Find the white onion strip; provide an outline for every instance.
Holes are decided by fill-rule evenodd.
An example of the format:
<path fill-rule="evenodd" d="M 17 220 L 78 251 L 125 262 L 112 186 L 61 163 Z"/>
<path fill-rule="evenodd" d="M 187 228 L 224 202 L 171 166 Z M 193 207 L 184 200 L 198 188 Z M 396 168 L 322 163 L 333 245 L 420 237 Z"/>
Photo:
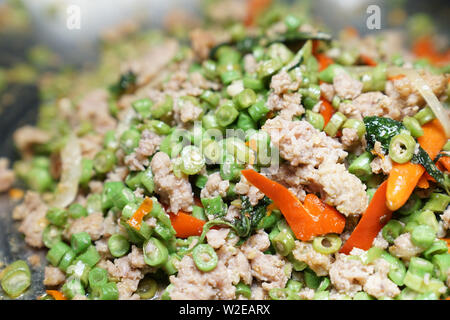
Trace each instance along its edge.
<path fill-rule="evenodd" d="M 78 187 L 82 169 L 81 164 L 82 157 L 81 154 L 81 149 L 77 138 L 75 135 L 71 135 L 68 139 L 65 146 L 61 151 L 62 171 L 60 179 L 55 192 L 54 197 L 49 204 L 54 207 L 60 208 L 64 208 L 73 202 L 78 192 Z"/>
<path fill-rule="evenodd" d="M 419 92 L 430 107 L 438 120 L 439 120 L 445 131 L 447 138 L 450 138 L 450 120 L 448 112 L 445 109 L 430 87 L 416 71 L 412 69 L 401 68 L 393 67 L 388 69 L 389 76 L 393 76 L 402 74 L 408 77 L 408 78 L 413 84 L 417 91 Z"/>

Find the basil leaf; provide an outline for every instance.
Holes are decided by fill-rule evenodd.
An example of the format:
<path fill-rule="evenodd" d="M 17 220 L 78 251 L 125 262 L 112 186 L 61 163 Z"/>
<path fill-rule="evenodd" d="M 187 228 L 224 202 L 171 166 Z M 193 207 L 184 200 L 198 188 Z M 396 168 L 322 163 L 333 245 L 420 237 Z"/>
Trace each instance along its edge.
<path fill-rule="evenodd" d="M 428 154 L 423 148 L 419 147 L 418 151 L 413 156 L 411 160 L 412 163 L 414 163 L 422 165 L 430 175 L 431 176 L 442 186 L 445 188 L 445 181 L 443 172 L 438 169 L 433 161 Z"/>
<path fill-rule="evenodd" d="M 366 129 L 367 151 L 373 150 L 376 141 L 380 142 L 385 153 L 388 153 L 390 141 L 395 135 L 399 134 L 403 130 L 407 130 L 401 122 L 388 118 L 373 116 L 363 118 Z"/>

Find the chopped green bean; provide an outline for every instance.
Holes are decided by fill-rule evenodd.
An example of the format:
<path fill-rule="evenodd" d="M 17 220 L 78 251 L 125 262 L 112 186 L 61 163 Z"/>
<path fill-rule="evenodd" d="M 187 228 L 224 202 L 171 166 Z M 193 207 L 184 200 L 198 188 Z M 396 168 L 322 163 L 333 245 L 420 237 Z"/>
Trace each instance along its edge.
<path fill-rule="evenodd" d="M 153 267 L 161 266 L 167 261 L 168 257 L 168 250 L 161 241 L 153 237 L 152 237 L 146 241 L 143 246 L 144 259 L 145 263 Z"/>
<path fill-rule="evenodd" d="M 394 136 L 391 140 L 389 146 L 389 155 L 392 160 L 398 163 L 402 164 L 410 161 L 414 154 L 415 149 L 416 145 L 416 142 L 412 136 L 405 133 L 401 133 Z"/>
<path fill-rule="evenodd" d="M 80 280 L 75 278 L 70 278 L 65 282 L 61 289 L 61 291 L 64 295 L 66 297 L 69 299 L 73 299 L 76 296 L 81 295 L 85 295 L 85 290 Z"/>
<path fill-rule="evenodd" d="M 342 241 L 339 236 L 338 236 L 334 234 L 329 234 L 325 236 L 323 236 L 315 237 L 313 241 L 313 246 L 314 250 L 322 254 L 331 254 L 336 252 L 340 249 L 342 242 Z"/>
<path fill-rule="evenodd" d="M 403 225 L 398 220 L 392 219 L 382 228 L 382 234 L 383 238 L 391 244 L 393 244 L 395 239 L 400 235 L 403 230 Z"/>
<path fill-rule="evenodd" d="M 31 283 L 31 273 L 29 268 L 25 261 L 19 260 L 14 262 L 9 265 L 3 270 L 0 275 L 1 281 L 1 285 L 5 293 L 12 298 L 17 298 L 30 287 Z"/>
<path fill-rule="evenodd" d="M 112 256 L 117 257 L 115 258 L 121 257 L 128 253 L 130 249 L 130 244 L 126 237 L 120 234 L 113 234 L 108 240 L 108 248 Z"/>
<path fill-rule="evenodd" d="M 62 228 L 58 227 L 54 225 L 47 225 L 44 230 L 42 235 L 42 239 L 44 244 L 47 248 L 51 248 L 54 244 L 62 240 Z"/>
<path fill-rule="evenodd" d="M 193 259 L 195 264 L 200 271 L 207 272 L 211 271 L 216 268 L 218 262 L 218 258 L 216 253 L 210 245 L 206 244 L 198 244 L 194 249 L 192 253 Z"/>
<path fill-rule="evenodd" d="M 427 123 L 436 118 L 431 108 L 427 106 L 415 114 L 414 117 L 422 126 Z"/>
<path fill-rule="evenodd" d="M 403 118 L 403 124 L 410 132 L 413 137 L 417 138 L 423 135 L 425 133 L 424 132 L 419 122 L 416 118 L 407 116 Z"/>
<path fill-rule="evenodd" d="M 146 300 L 150 299 L 154 297 L 157 291 L 158 285 L 156 281 L 154 279 L 147 276 L 148 277 L 146 277 L 140 281 L 136 292 L 140 297 L 142 299 Z"/>
<path fill-rule="evenodd" d="M 108 271 L 105 269 L 99 267 L 95 267 L 89 271 L 88 278 L 89 285 L 92 289 L 93 288 L 104 285 L 108 282 Z"/>
<path fill-rule="evenodd" d="M 324 130 L 329 136 L 334 137 L 345 122 L 347 119 L 345 115 L 340 112 L 335 112 L 325 127 Z"/>
<path fill-rule="evenodd" d="M 321 131 L 324 127 L 324 121 L 325 123 L 323 116 L 319 113 L 314 112 L 310 110 L 306 110 L 305 120 L 309 122 L 309 123 L 313 125 L 313 127 Z"/>

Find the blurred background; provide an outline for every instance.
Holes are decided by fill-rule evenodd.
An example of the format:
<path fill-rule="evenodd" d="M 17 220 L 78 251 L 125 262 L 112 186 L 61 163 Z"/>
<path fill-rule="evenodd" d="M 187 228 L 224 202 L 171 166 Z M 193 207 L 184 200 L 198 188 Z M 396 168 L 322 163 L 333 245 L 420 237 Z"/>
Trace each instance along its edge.
<path fill-rule="evenodd" d="M 103 44 L 127 33 L 170 26 L 172 33 L 188 33 L 190 26 L 195 26 L 198 20 L 205 15 L 213 19 L 230 3 L 240 3 L 245 12 L 245 0 L 134 0 L 120 1 L 98 0 L 0 0 L 0 135 L 3 139 L 0 143 L 0 156 L 15 158 L 14 149 L 11 144 L 11 135 L 15 128 L 24 123 L 35 121 L 37 105 L 37 78 L 45 72 L 71 68 L 77 70 L 97 66 Z M 350 26 L 356 28 L 363 35 L 388 29 L 414 29 L 414 24 L 423 26 L 422 20 L 431 19 L 433 26 L 447 37 L 449 30 L 450 7 L 447 0 L 316 0 L 284 1 L 276 0 L 275 3 L 296 3 L 301 10 L 310 12 L 316 22 L 323 23 L 327 32 L 336 35 L 342 28 Z M 367 28 L 366 21 L 369 15 L 366 11 L 369 5 L 376 5 L 380 8 L 381 30 L 371 30 Z M 74 9 L 79 9 L 79 20 L 70 19 L 78 13 Z M 413 19 L 420 20 L 419 24 L 409 22 Z M 246 12 L 235 13 L 240 16 Z"/>
<path fill-rule="evenodd" d="M 248 0 L 75 0 L 0 0 L 0 157 L 7 157 L 13 162 L 18 156 L 12 141 L 13 132 L 20 126 L 39 121 L 38 108 L 67 94 L 75 96 L 95 87 L 108 85 L 117 78 L 119 71 L 116 67 L 122 58 L 136 55 L 151 42 L 165 34 L 185 39 L 191 29 L 206 21 L 216 21 L 222 19 L 245 19 Z M 284 1 L 274 0 L 275 3 L 296 3 L 292 13 L 302 12 L 326 31 L 336 37 L 343 28 L 353 27 L 362 35 L 385 31 L 389 29 L 400 30 L 414 36 L 438 32 L 439 44 L 448 49 L 450 7 L 448 0 L 317 0 Z M 6 195 L 0 196 L 0 264 L 28 257 L 36 252 L 25 246 L 10 217 L 13 205 Z M 380 7 L 380 30 L 370 30 L 366 24 L 369 14 L 366 10 L 370 4 Z M 43 291 L 43 266 L 39 266 L 31 289 L 22 298 L 34 298 Z M 164 29 L 163 33 L 150 30 L 155 29 Z M 233 7 L 238 10 L 229 11 Z"/>

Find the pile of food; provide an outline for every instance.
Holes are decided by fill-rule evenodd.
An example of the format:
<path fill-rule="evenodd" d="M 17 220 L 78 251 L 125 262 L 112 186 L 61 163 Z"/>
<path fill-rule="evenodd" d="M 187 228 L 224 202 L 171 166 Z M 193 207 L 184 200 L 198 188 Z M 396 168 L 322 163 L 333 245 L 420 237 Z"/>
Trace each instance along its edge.
<path fill-rule="evenodd" d="M 304 10 L 276 5 L 267 8 L 251 7 L 268 1 L 224 1 L 210 4 L 207 20 L 193 27 L 188 36 L 151 32 L 108 47 L 105 63 L 95 73 L 48 77 L 43 83 L 44 92 L 37 125 L 19 128 L 13 137 L 22 157 L 9 171 L 7 162 L 0 162 L 0 178 L 12 182 L 15 176 L 30 188 L 12 214 L 29 246 L 48 249 L 44 283 L 48 291 L 39 299 L 287 299 L 291 300 L 392 299 L 446 299 L 450 294 L 450 232 L 450 183 L 449 54 L 438 50 L 430 34 L 415 36 L 413 49 L 408 49 L 402 33 L 383 33 L 361 37 L 353 28 L 344 29 L 336 39 L 326 32 Z M 0 272 L 2 290 L 16 298 L 29 286 L 30 270 L 25 261 L 16 261 Z M 415 23 L 429 23 L 421 16 Z"/>

